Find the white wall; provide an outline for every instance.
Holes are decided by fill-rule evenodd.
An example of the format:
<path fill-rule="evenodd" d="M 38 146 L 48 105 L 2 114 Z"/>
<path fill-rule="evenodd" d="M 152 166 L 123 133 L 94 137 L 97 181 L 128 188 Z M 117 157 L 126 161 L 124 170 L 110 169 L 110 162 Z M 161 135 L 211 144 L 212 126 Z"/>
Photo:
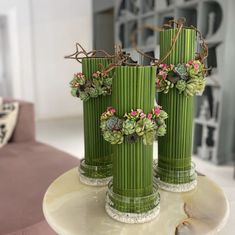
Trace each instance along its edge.
<path fill-rule="evenodd" d="M 11 86 L 13 96 L 16 98 L 29 100 L 34 101 L 35 92 L 34 90 L 33 69 L 33 65 L 31 41 L 31 29 L 30 6 L 30 0 L 0 0 L 0 15 L 7 17 L 7 29 L 8 35 L 5 36 L 9 38 L 8 42 L 9 44 L 9 50 L 7 53 L 10 63 L 7 64 L 7 68 L 5 68 L 8 72 L 7 77 L 11 80 L 12 88 Z"/>
<path fill-rule="evenodd" d="M 35 70 L 35 74 L 34 78 L 36 81 L 35 85 L 36 95 L 37 117 L 41 119 L 55 118 L 78 115 L 82 115 L 82 103 L 79 99 L 73 98 L 70 94 L 69 83 L 72 77 L 75 72 L 81 71 L 81 67 L 79 63 L 74 60 L 66 60 L 62 57 L 75 51 L 75 42 L 80 42 L 86 50 L 91 50 L 92 46 L 92 7 L 91 0 L 39 0 L 32 0 L 33 50 L 34 48 Z"/>
<path fill-rule="evenodd" d="M 77 99 L 70 96 L 69 82 L 72 78 L 73 74 L 81 70 L 81 65 L 72 60 L 64 60 L 64 56 L 71 53 L 75 50 L 75 42 L 80 42 L 87 50 L 91 50 L 92 46 L 92 5 L 91 0 L 19 0 L 0 0 L 0 15 L 7 16 L 9 31 L 9 40 L 10 48 L 9 57 L 11 62 L 9 66 L 10 76 L 12 84 L 13 97 L 27 100 L 35 102 L 35 106 L 38 119 L 58 118 L 78 115 L 82 115 L 82 103 Z"/>

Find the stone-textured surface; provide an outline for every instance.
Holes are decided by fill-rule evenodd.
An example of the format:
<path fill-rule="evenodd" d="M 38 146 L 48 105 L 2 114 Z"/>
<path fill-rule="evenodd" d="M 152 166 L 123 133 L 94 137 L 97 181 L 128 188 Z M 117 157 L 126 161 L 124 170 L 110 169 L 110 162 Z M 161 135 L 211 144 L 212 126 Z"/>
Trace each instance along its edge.
<path fill-rule="evenodd" d="M 53 182 L 46 193 L 43 204 L 43 208 L 45 216 L 48 222 L 55 231 L 62 235 L 74 235 L 79 234 L 84 235 L 91 234 L 99 235 L 103 234 L 122 235 L 126 235 L 133 234 L 137 235 L 144 234 L 154 234 L 169 235 L 174 234 L 185 235 L 196 234 L 201 235 L 212 234 L 222 228 L 225 223 L 228 216 L 228 204 L 223 192 L 213 181 L 204 176 L 198 176 L 198 186 L 192 191 L 185 193 L 173 193 L 160 190 L 161 198 L 161 210 L 159 216 L 154 220 L 148 223 L 134 225 L 121 223 L 114 220 L 107 215 L 105 211 L 105 199 L 106 187 L 94 187 L 81 184 L 78 176 L 77 169 L 72 169 Z"/>

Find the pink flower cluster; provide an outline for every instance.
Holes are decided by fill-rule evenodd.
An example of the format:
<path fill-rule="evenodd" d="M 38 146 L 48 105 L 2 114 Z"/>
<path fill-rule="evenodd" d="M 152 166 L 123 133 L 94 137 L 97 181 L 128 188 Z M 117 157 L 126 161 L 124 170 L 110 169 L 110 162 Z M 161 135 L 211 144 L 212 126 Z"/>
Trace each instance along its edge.
<path fill-rule="evenodd" d="M 139 109 L 135 110 L 131 110 L 131 112 L 129 113 L 125 113 L 125 117 L 130 118 L 128 119 L 133 119 L 137 120 L 138 119 L 142 119 L 146 117 L 146 115 L 143 111 L 142 109 Z"/>
<path fill-rule="evenodd" d="M 158 107 L 154 107 L 152 110 L 152 112 L 147 115 L 147 118 L 150 119 L 154 119 L 158 117 L 159 117 L 159 116 L 161 112 L 161 106 L 156 106 Z"/>
<path fill-rule="evenodd" d="M 110 106 L 109 108 L 108 106 L 106 111 L 102 113 L 101 118 L 101 120 L 103 120 L 107 119 L 112 116 L 116 113 L 116 109 Z"/>
<path fill-rule="evenodd" d="M 92 76 L 94 78 L 96 78 L 107 77 L 107 73 L 101 72 L 102 71 L 97 71 L 93 73 Z"/>
<path fill-rule="evenodd" d="M 150 113 L 146 114 L 144 113 L 142 109 L 138 109 L 134 110 L 132 108 L 131 112 L 127 113 L 125 113 L 124 117 L 126 117 L 128 119 L 137 121 L 137 120 L 146 118 L 151 119 L 155 119 L 159 117 L 162 110 L 162 108 L 161 106 L 157 106 L 153 108 Z M 107 107 L 107 110 L 101 114 L 101 120 L 103 120 L 107 119 L 112 116 L 116 113 L 116 109 L 112 107 Z"/>
<path fill-rule="evenodd" d="M 142 109 L 133 110 L 129 113 L 127 113 L 123 116 L 126 117 L 129 119 L 134 120 L 143 119 L 147 117 L 149 119 L 154 119 L 158 117 L 159 117 L 161 110 L 161 106 L 156 106 L 158 107 L 154 107 L 150 113 L 146 114 L 144 113 Z"/>
<path fill-rule="evenodd" d="M 185 65 L 189 68 L 190 67 L 194 69 L 196 73 L 197 72 L 198 72 L 202 64 L 201 63 L 199 60 L 189 60 L 191 61 L 187 61 L 189 62 Z"/>
<path fill-rule="evenodd" d="M 174 69 L 174 65 L 172 64 L 169 65 L 165 64 L 160 64 L 159 66 L 160 70 L 158 71 L 156 84 L 159 88 L 160 86 L 160 84 L 161 80 L 165 80 L 167 77 L 169 72 L 173 70 Z"/>
<path fill-rule="evenodd" d="M 166 79 L 167 76 L 169 71 L 173 70 L 174 66 L 173 64 L 168 65 L 166 64 L 160 64 L 159 67 L 161 69 L 158 73 L 158 74 L 156 75 L 161 76 L 162 79 Z"/>
<path fill-rule="evenodd" d="M 100 71 L 97 71 L 92 74 L 93 78 L 97 78 L 103 75 L 102 74 Z"/>
<path fill-rule="evenodd" d="M 107 107 L 107 112 L 115 113 L 116 111 L 116 109 L 110 106 L 111 107 Z"/>
<path fill-rule="evenodd" d="M 77 72 L 79 73 L 74 74 L 74 76 L 80 78 L 84 78 L 86 76 L 81 72 Z"/>

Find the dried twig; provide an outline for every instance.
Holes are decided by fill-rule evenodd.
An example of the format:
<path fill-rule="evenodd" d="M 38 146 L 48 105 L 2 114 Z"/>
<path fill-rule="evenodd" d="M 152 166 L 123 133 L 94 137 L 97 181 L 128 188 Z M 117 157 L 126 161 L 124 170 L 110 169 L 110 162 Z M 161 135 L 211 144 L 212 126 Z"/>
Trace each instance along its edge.
<path fill-rule="evenodd" d="M 114 58 L 115 56 L 116 55 L 112 55 L 108 53 L 104 50 L 94 50 L 87 52 L 86 51 L 81 45 L 80 43 L 76 43 L 76 51 L 72 54 L 64 57 L 64 58 L 69 59 L 74 59 L 78 61 L 80 63 L 82 63 L 81 59 L 88 57 L 96 57 L 97 53 L 100 53 L 104 55 L 104 57 L 109 58 Z"/>

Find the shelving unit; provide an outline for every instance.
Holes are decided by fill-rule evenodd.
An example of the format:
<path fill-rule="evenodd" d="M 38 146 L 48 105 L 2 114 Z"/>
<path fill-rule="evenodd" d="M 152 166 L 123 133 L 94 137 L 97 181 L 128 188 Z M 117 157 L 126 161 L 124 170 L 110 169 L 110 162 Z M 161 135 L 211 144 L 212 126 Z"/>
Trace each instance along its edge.
<path fill-rule="evenodd" d="M 133 51 L 130 39 L 133 34 L 136 33 L 136 40 L 138 48 L 149 55 L 159 58 L 159 32 L 144 28 L 145 25 L 160 26 L 174 18 L 185 17 L 187 20 L 187 25 L 194 25 L 202 32 L 209 46 L 209 55 L 207 61 L 207 67 L 213 68 L 208 73 L 207 86 L 205 91 L 202 96 L 198 96 L 195 103 L 194 140 L 193 153 L 199 157 L 210 161 L 216 164 L 232 161 L 233 147 L 232 141 L 223 145 L 224 141 L 224 137 L 229 128 L 234 128 L 235 118 L 235 114 L 230 114 L 231 120 L 225 117 L 223 101 L 235 96 L 234 92 L 229 89 L 229 81 L 231 78 L 226 77 L 226 73 L 231 74 L 231 68 L 226 67 L 225 60 L 229 53 L 225 50 L 226 40 L 232 40 L 226 36 L 226 30 L 229 20 L 227 14 L 224 13 L 228 11 L 229 3 L 233 0 L 117 0 L 115 8 L 115 39 L 117 44 L 121 44 L 123 48 L 133 56 L 133 58 L 144 64 L 149 64 L 150 59 L 145 58 Z M 228 82 L 224 82 L 227 78 Z M 225 124 L 224 120 L 228 121 Z"/>

